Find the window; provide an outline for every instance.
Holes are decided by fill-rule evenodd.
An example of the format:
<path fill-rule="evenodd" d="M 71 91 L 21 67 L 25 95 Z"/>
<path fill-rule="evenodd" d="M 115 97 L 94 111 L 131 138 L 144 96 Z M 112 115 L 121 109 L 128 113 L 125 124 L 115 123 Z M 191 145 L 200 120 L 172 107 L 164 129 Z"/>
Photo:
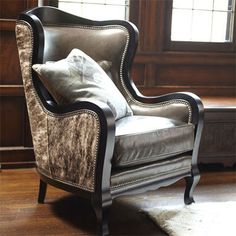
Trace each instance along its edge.
<path fill-rule="evenodd" d="M 129 0 L 58 0 L 58 7 L 63 10 L 79 16 L 95 20 L 99 20 L 120 19 L 128 19 L 129 7 Z"/>
<path fill-rule="evenodd" d="M 205 51 L 224 52 L 235 51 L 236 39 L 235 35 L 236 31 L 235 16 L 235 5 L 236 0 L 166 0 L 165 5 L 165 46 L 165 50 L 180 51 Z"/>
<path fill-rule="evenodd" d="M 210 42 L 232 42 L 233 34 L 234 3 L 234 0 L 173 0 L 172 11 L 171 39 L 173 41 L 187 41 Z"/>

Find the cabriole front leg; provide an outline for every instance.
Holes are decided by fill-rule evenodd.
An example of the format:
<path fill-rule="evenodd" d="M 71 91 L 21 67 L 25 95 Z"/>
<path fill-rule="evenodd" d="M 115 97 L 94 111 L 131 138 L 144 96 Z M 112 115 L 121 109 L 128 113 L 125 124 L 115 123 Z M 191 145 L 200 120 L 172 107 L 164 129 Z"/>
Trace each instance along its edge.
<path fill-rule="evenodd" d="M 186 185 L 184 196 L 184 201 L 186 205 L 188 205 L 194 202 L 193 194 L 194 190 L 200 179 L 200 175 L 197 167 L 195 167 L 193 172 L 192 170 L 192 172 L 191 176 L 185 177 Z"/>

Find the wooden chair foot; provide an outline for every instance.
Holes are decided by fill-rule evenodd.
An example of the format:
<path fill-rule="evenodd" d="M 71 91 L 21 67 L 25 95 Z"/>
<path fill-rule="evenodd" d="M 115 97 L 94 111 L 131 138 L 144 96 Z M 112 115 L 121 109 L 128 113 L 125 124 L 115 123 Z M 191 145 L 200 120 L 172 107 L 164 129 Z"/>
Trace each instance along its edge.
<path fill-rule="evenodd" d="M 47 184 L 40 179 L 39 187 L 38 202 L 39 203 L 43 204 L 45 199 L 47 187 Z"/>
<path fill-rule="evenodd" d="M 194 190 L 200 179 L 200 176 L 198 170 L 195 172 L 198 174 L 192 174 L 192 176 L 188 177 L 185 178 L 186 184 L 186 186 L 184 196 L 184 201 L 186 205 L 189 205 L 193 203 L 194 201 L 195 203 L 193 196 L 193 194 Z"/>
<path fill-rule="evenodd" d="M 97 231 L 99 236 L 105 236 L 109 235 L 108 219 L 108 215 L 110 207 L 112 203 L 112 201 L 110 198 L 109 201 L 106 201 L 106 204 L 96 201 L 97 200 L 92 200 L 92 204 L 96 215 L 97 221 Z"/>

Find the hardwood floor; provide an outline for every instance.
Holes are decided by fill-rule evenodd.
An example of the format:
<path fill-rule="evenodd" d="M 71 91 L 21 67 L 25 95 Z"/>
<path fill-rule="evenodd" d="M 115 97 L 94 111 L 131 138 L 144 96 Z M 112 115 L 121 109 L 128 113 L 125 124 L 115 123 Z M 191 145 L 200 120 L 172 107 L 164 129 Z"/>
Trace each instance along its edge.
<path fill-rule="evenodd" d="M 16 170 L 0 170 L 0 236 L 20 236 L 27 235 L 31 236 L 52 235 L 62 236 L 75 235 L 81 236 L 84 235 L 96 235 L 96 220 L 93 211 L 88 202 L 73 195 L 49 186 L 46 198 L 45 204 L 37 204 L 38 181 L 38 177 L 34 169 L 18 169 Z M 141 235 L 162 236 L 166 235 L 142 213 L 142 209 L 154 206 L 169 204 L 183 203 L 183 199 L 184 183 L 181 181 L 170 187 L 162 188 L 156 191 L 131 197 L 123 197 L 114 201 L 110 214 L 110 227 L 111 235 Z M 195 192 L 195 202 L 218 201 L 225 201 L 236 200 L 236 172 L 230 171 L 204 173 L 198 186 Z"/>

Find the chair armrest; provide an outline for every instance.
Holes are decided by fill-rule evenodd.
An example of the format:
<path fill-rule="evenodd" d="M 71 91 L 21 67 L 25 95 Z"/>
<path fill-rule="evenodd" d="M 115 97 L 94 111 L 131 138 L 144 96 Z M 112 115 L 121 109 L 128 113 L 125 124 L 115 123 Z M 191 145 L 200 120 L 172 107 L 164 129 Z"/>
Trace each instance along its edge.
<path fill-rule="evenodd" d="M 48 106 L 46 111 L 47 115 L 47 129 L 48 147 L 49 165 L 50 173 L 53 178 L 77 187 L 87 191 L 94 192 L 96 187 L 96 181 L 102 174 L 105 168 L 108 174 L 109 172 L 114 145 L 115 129 L 115 119 L 109 107 L 105 103 L 99 102 L 77 102 L 67 106 Z"/>
<path fill-rule="evenodd" d="M 136 96 L 134 101 L 129 101 L 134 114 L 139 114 L 154 115 L 166 117 L 180 120 L 190 122 L 194 124 L 197 124 L 199 120 L 203 118 L 203 112 L 204 110 L 203 105 L 199 97 L 193 93 L 187 92 L 179 92 L 175 93 L 172 93 L 159 96 L 155 96 L 149 97 L 141 95 Z"/>
<path fill-rule="evenodd" d="M 194 147 L 192 157 L 192 162 L 193 168 L 192 172 L 195 176 L 199 175 L 197 167 L 197 163 L 198 153 L 202 132 L 203 128 L 204 110 L 203 104 L 199 97 L 193 93 L 187 92 L 178 92 L 176 93 L 172 93 L 160 96 L 153 97 L 149 97 L 141 95 L 137 93 L 135 97 L 136 101 L 131 101 L 134 103 L 131 106 L 135 114 L 139 110 L 144 111 L 141 109 L 146 109 L 146 110 L 150 109 L 153 115 L 158 115 L 165 116 L 171 118 L 171 117 L 176 119 L 175 112 L 181 113 L 178 106 L 174 107 L 170 104 L 177 104 L 183 101 L 186 105 L 185 106 L 185 110 L 188 114 L 188 122 L 195 124 L 195 136 Z M 137 109 L 136 112 L 133 108 Z M 173 113 L 169 112 L 173 110 Z"/>

